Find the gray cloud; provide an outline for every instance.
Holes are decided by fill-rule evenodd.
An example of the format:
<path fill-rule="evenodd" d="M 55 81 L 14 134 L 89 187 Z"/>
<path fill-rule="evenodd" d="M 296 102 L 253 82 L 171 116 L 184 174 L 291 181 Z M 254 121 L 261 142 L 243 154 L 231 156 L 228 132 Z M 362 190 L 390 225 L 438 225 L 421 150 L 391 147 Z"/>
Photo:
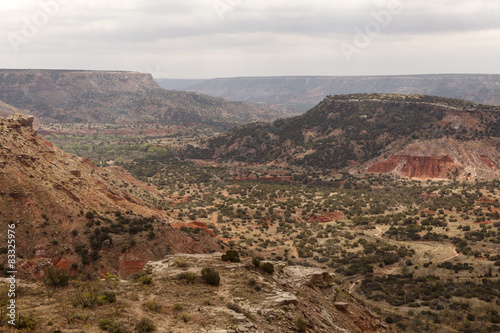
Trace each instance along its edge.
<path fill-rule="evenodd" d="M 4 67 L 17 68 L 54 68 L 117 69 L 145 71 L 149 68 L 162 68 L 173 77 L 205 77 L 251 75 L 317 75 L 384 74 L 461 72 L 500 72 L 498 61 L 500 33 L 500 3 L 496 0 L 438 0 L 432 1 L 401 0 L 403 11 L 391 17 L 390 24 L 381 28 L 379 33 L 370 37 L 369 44 L 356 50 L 348 63 L 341 49 L 342 42 L 354 46 L 357 28 L 364 30 L 368 23 L 374 22 L 373 13 L 386 9 L 391 0 L 312 1 L 308 0 L 232 0 L 107 0 L 64 0 L 56 14 L 47 15 L 47 23 L 38 25 L 36 34 L 27 38 L 20 30 L 29 22 L 42 18 L 44 11 L 40 4 L 63 0 L 4 0 L 0 5 L 1 16 L 0 25 L 0 60 Z M 17 54 L 11 42 L 14 35 L 24 39 L 17 39 Z"/>

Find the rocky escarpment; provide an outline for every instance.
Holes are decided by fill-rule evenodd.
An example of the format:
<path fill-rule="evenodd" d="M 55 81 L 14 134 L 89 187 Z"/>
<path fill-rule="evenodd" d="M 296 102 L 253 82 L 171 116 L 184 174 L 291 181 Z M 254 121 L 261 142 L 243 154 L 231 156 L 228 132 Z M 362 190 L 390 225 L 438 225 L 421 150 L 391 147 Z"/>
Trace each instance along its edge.
<path fill-rule="evenodd" d="M 398 155 L 393 155 L 386 161 L 379 163 L 375 163 L 367 169 L 367 172 L 372 173 L 385 173 L 394 172 L 403 176 L 413 178 L 448 178 L 457 168 L 454 160 L 447 156 L 440 156 L 436 157 L 432 156 L 420 156 Z"/>
<path fill-rule="evenodd" d="M 270 262 L 276 270 L 272 274 L 266 273 L 253 265 L 250 258 L 242 258 L 242 263 L 226 263 L 221 260 L 221 252 L 208 255 L 180 255 L 169 256 L 161 261 L 147 263 L 144 268 L 159 285 L 150 299 L 171 303 L 175 302 L 186 305 L 186 311 L 191 314 L 191 319 L 186 326 L 177 328 L 176 332 L 193 332 L 202 331 L 199 323 L 205 323 L 204 332 L 274 332 L 278 333 L 302 331 L 307 332 L 391 332 L 378 316 L 358 303 L 344 290 L 338 287 L 334 282 L 335 274 L 328 270 L 316 268 L 286 265 L 282 262 Z M 199 276 L 202 269 L 207 267 L 215 269 L 220 275 L 220 286 L 208 288 L 195 279 L 187 291 L 182 276 Z M 172 319 L 167 316 L 157 316 L 158 325 L 165 328 L 170 327 Z M 175 301 L 170 301 L 170 295 L 176 295 Z M 191 311 L 192 304 L 196 304 L 196 311 Z M 160 286 L 168 282 L 168 289 Z"/>
<path fill-rule="evenodd" d="M 405 177 L 427 179 L 432 179 L 436 178 L 443 179 L 466 179 L 477 178 L 490 179 L 500 177 L 500 170 L 498 166 L 500 162 L 500 153 L 496 146 L 496 142 L 487 140 L 463 142 L 447 138 L 433 141 L 421 142 L 413 142 L 400 151 L 391 156 L 387 159 L 379 162 L 368 162 L 369 167 L 365 170 L 370 173 L 392 173 Z"/>
<path fill-rule="evenodd" d="M 165 90 L 155 83 L 151 75 L 133 72 L 90 71 L 50 70 L 0 70 L 0 100 L 22 110 L 29 110 L 44 123 L 92 123 L 113 124 L 150 123 L 194 127 L 199 126 L 206 127 L 225 128 L 253 121 L 274 119 L 285 115 L 283 111 L 277 107 L 269 107 L 233 102 L 200 94 Z"/>
<path fill-rule="evenodd" d="M 38 137 L 32 127 L 34 116 L 17 114 L 6 118 L 0 118 L 0 221 L 16 223 L 18 265 L 21 276 L 40 278 L 46 265 L 54 265 L 70 270 L 73 274 L 88 270 L 95 272 L 111 272 L 126 276 L 140 270 L 147 261 L 163 258 L 167 254 L 180 252 L 195 253 L 207 253 L 220 248 L 216 240 L 202 232 L 194 237 L 178 231 L 170 226 L 171 219 L 167 212 L 157 208 L 163 199 L 162 194 L 154 187 L 138 181 L 122 168 L 98 168 L 90 161 L 64 152 Z"/>

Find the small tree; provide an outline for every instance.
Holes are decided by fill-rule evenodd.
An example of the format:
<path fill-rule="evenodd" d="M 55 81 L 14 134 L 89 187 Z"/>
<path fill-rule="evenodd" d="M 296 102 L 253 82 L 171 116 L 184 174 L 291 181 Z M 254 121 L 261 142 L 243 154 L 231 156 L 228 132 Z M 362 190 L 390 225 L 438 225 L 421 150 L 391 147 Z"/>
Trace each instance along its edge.
<path fill-rule="evenodd" d="M 230 262 L 240 262 L 240 259 L 238 251 L 234 250 L 228 250 L 225 255 L 224 253 L 221 258 L 223 261 Z"/>
<path fill-rule="evenodd" d="M 307 328 L 307 324 L 305 320 L 299 317 L 299 318 L 296 319 L 295 324 L 296 327 L 299 332 L 306 332 Z"/>
<path fill-rule="evenodd" d="M 66 270 L 57 268 L 58 267 L 49 267 L 46 271 L 44 278 L 44 283 L 52 287 L 60 287 L 68 285 L 68 280 L 69 282 L 70 277 L 69 273 Z"/>
<path fill-rule="evenodd" d="M 274 272 L 274 265 L 271 263 L 267 262 L 260 265 L 260 266 L 264 272 L 268 273 L 269 274 L 273 274 Z"/>
<path fill-rule="evenodd" d="M 253 265 L 257 268 L 259 268 L 261 264 L 261 260 L 258 258 L 253 258 L 252 261 Z"/>
<path fill-rule="evenodd" d="M 220 283 L 220 276 L 218 272 L 215 269 L 211 268 L 203 268 L 201 272 L 201 278 L 207 283 L 211 285 L 218 286 Z"/>

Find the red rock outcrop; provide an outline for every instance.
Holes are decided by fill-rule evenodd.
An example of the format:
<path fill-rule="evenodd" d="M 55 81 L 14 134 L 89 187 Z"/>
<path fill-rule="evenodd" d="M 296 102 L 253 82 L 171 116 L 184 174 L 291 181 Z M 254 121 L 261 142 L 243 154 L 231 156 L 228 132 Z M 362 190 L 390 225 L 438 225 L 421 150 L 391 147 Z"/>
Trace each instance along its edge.
<path fill-rule="evenodd" d="M 365 164 L 366 172 L 373 173 L 393 173 L 404 177 L 426 179 L 448 179 L 453 178 L 460 179 L 483 178 L 495 178 L 500 177 L 500 169 L 498 166 L 500 159 L 500 151 L 497 150 L 495 143 L 487 140 L 477 141 L 460 141 L 448 138 L 423 142 L 416 141 L 408 145 L 401 150 L 395 152 L 390 157 L 383 161 L 377 160 Z"/>
<path fill-rule="evenodd" d="M 395 171 L 399 174 L 411 178 L 448 178 L 453 171 L 457 169 L 457 165 L 453 159 L 447 156 L 440 156 L 436 157 L 432 156 L 418 156 L 398 155 L 394 155 L 385 161 L 380 163 L 375 163 L 368 168 L 367 172 L 372 173 L 387 173 Z"/>

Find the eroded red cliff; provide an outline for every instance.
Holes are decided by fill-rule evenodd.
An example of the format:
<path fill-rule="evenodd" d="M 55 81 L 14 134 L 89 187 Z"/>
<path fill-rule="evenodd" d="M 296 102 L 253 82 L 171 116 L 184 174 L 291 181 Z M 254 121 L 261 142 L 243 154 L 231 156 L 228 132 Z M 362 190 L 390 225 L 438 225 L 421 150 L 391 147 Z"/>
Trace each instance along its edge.
<path fill-rule="evenodd" d="M 366 172 L 373 173 L 391 173 L 410 178 L 431 179 L 447 179 L 496 178 L 500 176 L 500 169 L 498 165 L 500 158 L 500 154 L 494 143 L 483 141 L 458 141 L 453 139 L 446 138 L 442 139 L 425 142 L 414 142 L 408 145 L 401 150 L 397 151 L 388 158 L 384 160 L 376 160 L 366 165 Z"/>

